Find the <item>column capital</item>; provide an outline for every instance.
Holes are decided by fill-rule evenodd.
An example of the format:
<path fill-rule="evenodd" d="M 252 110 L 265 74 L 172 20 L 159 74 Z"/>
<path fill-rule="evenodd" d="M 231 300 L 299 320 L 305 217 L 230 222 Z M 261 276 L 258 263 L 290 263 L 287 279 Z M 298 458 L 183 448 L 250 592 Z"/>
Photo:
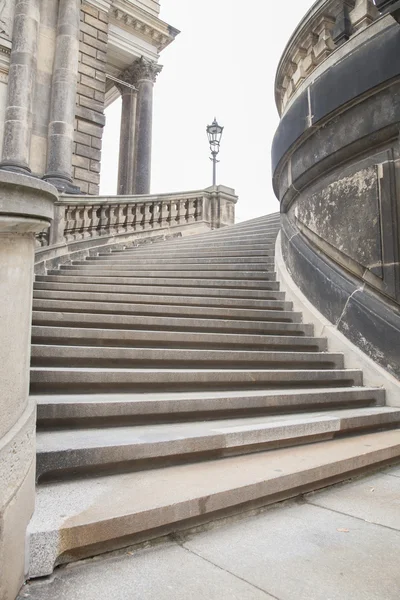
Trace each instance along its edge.
<path fill-rule="evenodd" d="M 152 61 L 147 60 L 142 57 L 136 61 L 137 77 L 137 81 L 144 80 L 149 80 L 155 83 L 157 77 L 162 70 L 163 67 Z"/>
<path fill-rule="evenodd" d="M 154 83 L 158 75 L 162 70 L 162 66 L 154 62 L 147 60 L 143 57 L 137 59 L 127 68 L 119 74 L 118 79 L 136 87 L 141 80 L 149 80 Z M 124 88 L 124 86 L 115 81 L 115 84 L 121 93 L 130 88 Z"/>

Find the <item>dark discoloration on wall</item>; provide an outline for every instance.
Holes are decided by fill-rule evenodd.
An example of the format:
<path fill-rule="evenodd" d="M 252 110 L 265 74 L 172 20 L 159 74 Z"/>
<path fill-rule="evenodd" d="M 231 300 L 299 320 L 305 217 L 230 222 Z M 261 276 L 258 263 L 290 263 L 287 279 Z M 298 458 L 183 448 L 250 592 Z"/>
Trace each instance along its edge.
<path fill-rule="evenodd" d="M 391 373 L 400 379 L 400 43 L 400 26 L 393 25 L 350 53 L 347 57 L 331 67 L 304 92 L 312 101 L 306 106 L 301 97 L 289 108 L 275 137 L 273 158 L 275 190 L 281 202 L 283 217 L 282 244 L 283 256 L 295 282 L 318 310 L 358 347 Z M 311 106 L 312 116 L 312 127 L 304 127 L 305 111 Z M 297 120 L 297 127 L 288 132 L 287 124 Z"/>

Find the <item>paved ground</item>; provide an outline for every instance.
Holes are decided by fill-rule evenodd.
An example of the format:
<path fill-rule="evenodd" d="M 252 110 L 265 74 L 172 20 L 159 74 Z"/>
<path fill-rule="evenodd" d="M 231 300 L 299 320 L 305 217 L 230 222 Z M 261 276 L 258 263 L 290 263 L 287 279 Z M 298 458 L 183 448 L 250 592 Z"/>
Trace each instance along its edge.
<path fill-rule="evenodd" d="M 24 586 L 18 599 L 46 600 L 233 600 L 400 600 L 400 466 L 307 496 L 301 500 L 276 506 L 256 515 L 229 522 L 215 528 L 151 547 L 127 551 L 57 569 L 53 577 Z"/>

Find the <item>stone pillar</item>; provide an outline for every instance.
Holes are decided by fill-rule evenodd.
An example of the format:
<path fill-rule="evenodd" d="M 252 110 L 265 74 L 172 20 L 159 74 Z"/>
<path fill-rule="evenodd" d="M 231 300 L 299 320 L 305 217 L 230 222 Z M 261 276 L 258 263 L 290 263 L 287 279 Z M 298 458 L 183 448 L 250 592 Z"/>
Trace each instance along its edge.
<path fill-rule="evenodd" d="M 0 394 L 0 563 L 1 567 L 0 596 L 1 600 L 14 600 L 24 580 L 25 570 L 25 543 L 26 529 L 34 508 L 35 480 L 35 404 L 29 397 L 29 374 L 33 275 L 35 244 L 35 233 L 44 230 L 52 220 L 54 202 L 57 198 L 57 192 L 53 186 L 29 176 L 0 170 L 0 379 L 1 383 Z"/>
<path fill-rule="evenodd" d="M 151 166 L 152 128 L 153 96 L 153 88 L 157 76 L 161 71 L 163 67 L 142 58 L 137 61 L 137 86 L 138 90 L 137 97 L 136 127 L 134 156 L 135 155 L 134 175 L 135 181 L 134 194 L 150 194 Z"/>
<path fill-rule="evenodd" d="M 137 90 L 130 86 L 136 86 L 137 82 L 136 71 L 136 62 L 119 75 L 119 79 L 129 84 L 115 83 L 121 94 L 122 100 L 119 158 L 118 177 L 118 182 L 117 195 L 134 195 L 134 163 L 135 141 L 136 122 L 137 100 Z"/>
<path fill-rule="evenodd" d="M 70 193 L 79 193 L 80 189 L 72 184 L 72 159 L 74 135 L 74 126 L 76 103 L 77 80 L 79 48 L 80 12 L 81 0 L 59 0 L 59 7 L 55 56 L 53 69 L 52 90 L 48 136 L 47 171 L 44 178 L 57 187 L 59 191 Z"/>
<path fill-rule="evenodd" d="M 5 115 L 3 148 L 1 168 L 24 173 L 30 173 L 29 163 L 32 117 L 32 102 L 35 80 L 37 53 L 37 42 L 40 16 L 39 9 L 39 0 L 15 0 L 15 6 L 13 30 L 12 49 L 10 60 L 7 105 Z"/>

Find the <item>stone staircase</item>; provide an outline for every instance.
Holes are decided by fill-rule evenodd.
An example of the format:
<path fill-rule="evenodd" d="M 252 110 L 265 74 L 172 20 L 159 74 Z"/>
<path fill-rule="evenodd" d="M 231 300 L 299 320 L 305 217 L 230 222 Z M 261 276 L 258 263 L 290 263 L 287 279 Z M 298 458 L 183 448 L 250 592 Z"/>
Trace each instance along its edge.
<path fill-rule="evenodd" d="M 37 276 L 34 289 L 31 388 L 38 405 L 37 465 L 38 485 L 35 515 L 30 526 L 30 577 L 50 574 L 56 565 L 164 535 L 218 518 L 260 506 L 338 481 L 369 467 L 390 462 L 400 456 L 400 409 L 385 407 L 384 390 L 364 387 L 361 371 L 345 369 L 343 355 L 328 352 L 326 340 L 313 337 L 313 330 L 285 299 L 274 274 L 274 249 L 280 216 L 272 215 L 206 234 L 103 254 Z"/>

